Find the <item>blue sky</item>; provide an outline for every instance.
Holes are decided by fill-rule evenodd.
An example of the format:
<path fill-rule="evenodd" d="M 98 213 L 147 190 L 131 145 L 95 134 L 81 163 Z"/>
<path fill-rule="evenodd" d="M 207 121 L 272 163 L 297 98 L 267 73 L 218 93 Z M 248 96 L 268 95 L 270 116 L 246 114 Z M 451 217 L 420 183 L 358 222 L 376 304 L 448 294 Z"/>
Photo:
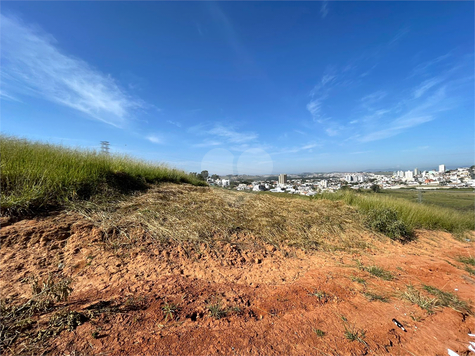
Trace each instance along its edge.
<path fill-rule="evenodd" d="M 111 151 L 192 171 L 207 169 L 213 173 L 255 174 L 366 170 L 381 168 L 432 168 L 441 163 L 450 167 L 472 165 L 474 161 L 474 2 L 464 2 L 101 2 L 3 2 L 1 9 L 1 130 L 4 134 L 97 150 L 101 140 L 111 142 Z"/>

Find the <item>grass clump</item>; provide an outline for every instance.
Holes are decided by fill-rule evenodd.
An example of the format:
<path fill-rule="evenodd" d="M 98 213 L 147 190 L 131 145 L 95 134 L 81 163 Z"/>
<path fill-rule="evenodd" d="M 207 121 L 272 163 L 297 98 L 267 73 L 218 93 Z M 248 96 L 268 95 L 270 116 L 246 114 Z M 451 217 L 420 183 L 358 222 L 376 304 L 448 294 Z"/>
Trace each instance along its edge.
<path fill-rule="evenodd" d="M 318 337 L 322 337 L 326 335 L 326 334 L 323 330 L 316 328 L 312 328 L 312 330 Z"/>
<path fill-rule="evenodd" d="M 389 302 L 389 299 L 383 296 L 379 295 L 375 293 L 369 292 L 365 292 L 364 295 L 369 301 L 380 301 L 385 303 Z"/>
<path fill-rule="evenodd" d="M 162 310 L 165 316 L 165 322 L 169 319 L 167 318 L 173 319 L 174 315 L 178 310 L 178 306 L 172 303 L 168 303 L 168 302 L 162 306 Z"/>
<path fill-rule="evenodd" d="M 218 302 L 208 305 L 208 310 L 210 313 L 210 315 L 216 319 L 220 319 L 227 316 L 227 315 L 229 311 L 221 306 L 221 304 L 218 300 Z"/>
<path fill-rule="evenodd" d="M 357 282 L 357 283 L 365 285 L 366 284 L 366 280 L 363 278 L 355 276 L 352 276 L 351 279 L 353 282 Z"/>
<path fill-rule="evenodd" d="M 468 266 L 465 266 L 464 270 L 470 274 L 473 275 L 475 275 L 475 269 Z"/>
<path fill-rule="evenodd" d="M 189 183 L 195 185 L 206 185 L 206 183 L 182 171 L 169 168 L 163 165 L 156 165 L 123 156 L 110 155 L 89 151 L 66 148 L 61 146 L 29 141 L 13 137 L 0 136 L 1 166 L 1 175 L 0 186 L 2 191 L 1 200 L 2 214 L 8 215 L 30 213 L 45 208 L 62 205 L 68 201 L 79 199 L 88 199 L 93 196 L 103 194 L 108 195 L 112 192 L 125 193 L 146 188 L 148 183 L 170 182 L 179 183 Z"/>
<path fill-rule="evenodd" d="M 468 314 L 472 312 L 471 308 L 467 302 L 460 300 L 457 296 L 452 293 L 443 291 L 433 286 L 423 285 L 423 290 L 434 297 L 429 297 L 424 295 L 412 285 L 408 285 L 407 290 L 403 293 L 402 297 L 419 306 L 430 314 L 434 314 L 434 309 L 438 307 L 449 307 L 461 313 Z"/>
<path fill-rule="evenodd" d="M 344 334 L 346 339 L 350 340 L 351 341 L 357 341 L 366 345 L 366 343 L 364 340 L 366 335 L 366 331 L 362 329 L 357 329 L 354 325 L 352 326 L 348 326 L 346 322 L 344 325 L 345 330 Z"/>
<path fill-rule="evenodd" d="M 322 291 L 314 290 L 314 292 L 308 294 L 311 296 L 314 296 L 320 300 L 318 301 L 321 301 L 326 302 L 329 298 L 330 297 L 326 292 Z"/>
<path fill-rule="evenodd" d="M 402 295 L 403 298 L 406 299 L 412 303 L 417 305 L 421 308 L 427 311 L 428 314 L 434 314 L 434 309 L 438 304 L 437 298 L 430 298 L 424 295 L 412 285 L 408 285 L 406 291 Z"/>
<path fill-rule="evenodd" d="M 57 334 L 66 328 L 69 330 L 85 320 L 84 315 L 74 312 L 66 311 L 56 314 L 51 318 L 49 328 L 44 330 L 35 331 L 39 324 L 39 317 L 53 310 L 56 302 L 67 301 L 72 290 L 70 286 L 71 280 L 64 278 L 57 279 L 53 275 L 49 275 L 47 279 L 41 282 L 35 278 L 31 278 L 30 281 L 33 296 L 28 300 L 22 304 L 15 304 L 10 300 L 0 300 L 0 352 L 9 348 L 19 339 L 24 339 L 30 343 L 43 341 L 47 338 Z"/>
<path fill-rule="evenodd" d="M 470 265 L 475 266 L 475 258 L 470 256 L 469 257 L 463 256 L 459 256 L 455 259 L 458 261 L 462 263 Z"/>
<path fill-rule="evenodd" d="M 381 267 L 375 265 L 371 266 L 363 266 L 358 260 L 358 268 L 367 272 L 379 278 L 384 280 L 389 281 L 393 279 L 393 275 L 389 271 L 385 270 Z"/>
<path fill-rule="evenodd" d="M 366 223 L 368 227 L 375 231 L 380 232 L 384 234 L 394 240 L 400 241 L 402 242 L 409 241 L 413 235 L 413 233 L 403 221 L 399 219 L 397 211 L 393 209 L 389 208 L 382 208 L 369 211 L 366 217 Z"/>
<path fill-rule="evenodd" d="M 469 305 L 464 301 L 460 300 L 455 294 L 449 292 L 445 292 L 435 287 L 430 286 L 426 285 L 423 285 L 423 289 L 431 294 L 437 298 L 437 306 L 445 307 L 449 307 L 459 312 L 464 313 L 471 313 L 471 309 Z"/>

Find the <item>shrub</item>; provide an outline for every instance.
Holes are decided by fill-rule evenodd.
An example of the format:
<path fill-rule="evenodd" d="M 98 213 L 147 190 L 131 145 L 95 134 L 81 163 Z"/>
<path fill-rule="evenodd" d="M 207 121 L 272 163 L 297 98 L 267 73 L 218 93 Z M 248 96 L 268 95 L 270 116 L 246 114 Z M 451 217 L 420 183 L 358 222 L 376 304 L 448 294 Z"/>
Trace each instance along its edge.
<path fill-rule="evenodd" d="M 397 211 L 389 208 L 382 208 L 369 211 L 366 219 L 366 223 L 368 227 L 374 230 L 382 233 L 394 240 L 397 240 L 402 242 L 410 240 L 412 236 L 412 231 L 408 227 L 403 221 L 399 219 Z"/>

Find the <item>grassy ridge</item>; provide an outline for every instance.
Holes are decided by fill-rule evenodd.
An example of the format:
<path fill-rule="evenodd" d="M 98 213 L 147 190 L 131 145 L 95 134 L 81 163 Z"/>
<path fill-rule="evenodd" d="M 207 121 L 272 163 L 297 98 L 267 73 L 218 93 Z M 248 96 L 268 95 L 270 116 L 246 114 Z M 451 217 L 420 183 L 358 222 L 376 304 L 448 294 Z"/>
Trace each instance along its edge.
<path fill-rule="evenodd" d="M 110 156 L 91 151 L 74 150 L 60 146 L 24 140 L 12 137 L 0 136 L 1 168 L 1 202 L 2 212 L 7 214 L 29 212 L 46 206 L 59 205 L 69 200 L 83 199 L 112 190 L 124 192 L 145 188 L 147 183 L 169 182 L 180 183 L 189 183 L 195 185 L 206 185 L 206 183 L 195 178 L 182 171 L 133 159 L 125 156 Z"/>
<path fill-rule="evenodd" d="M 411 202 L 407 200 L 388 195 L 371 193 L 360 193 L 352 191 L 341 191 L 334 193 L 319 194 L 314 196 L 315 199 L 339 200 L 356 207 L 365 214 L 375 210 L 390 209 L 397 211 L 400 219 L 406 223 L 410 229 L 421 228 L 437 230 L 443 230 L 456 233 L 468 230 L 475 230 L 475 220 L 473 212 L 462 212 L 454 209 L 441 207 L 432 205 L 427 205 Z"/>

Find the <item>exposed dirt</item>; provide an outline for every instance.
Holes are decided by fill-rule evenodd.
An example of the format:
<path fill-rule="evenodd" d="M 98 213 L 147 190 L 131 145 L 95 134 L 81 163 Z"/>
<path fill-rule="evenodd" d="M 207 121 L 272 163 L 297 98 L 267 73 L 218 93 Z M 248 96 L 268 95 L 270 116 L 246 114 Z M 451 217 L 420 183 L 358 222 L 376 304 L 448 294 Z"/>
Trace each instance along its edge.
<path fill-rule="evenodd" d="M 451 293 L 468 302 L 475 294 L 475 278 L 456 260 L 456 256 L 474 256 L 474 243 L 457 242 L 448 232 L 418 231 L 416 241 L 403 245 L 388 240 L 382 241 L 374 240 L 368 248 L 355 251 L 311 252 L 262 244 L 256 245 L 255 237 L 235 235 L 233 239 L 240 243 L 218 242 L 212 246 L 202 243 L 161 243 L 146 238 L 134 240 L 133 244 L 122 243 L 111 244 L 100 229 L 79 214 L 62 212 L 55 215 L 28 220 L 12 221 L 2 217 L 0 266 L 2 273 L 0 284 L 1 297 L 20 301 L 31 296 L 31 287 L 25 282 L 30 275 L 45 279 L 51 272 L 72 278 L 74 291 L 65 305 L 76 311 L 95 310 L 94 317 L 70 332 L 66 330 L 56 337 L 49 340 L 42 351 L 52 354 L 77 355 L 201 355 L 205 354 L 248 355 L 382 355 L 447 355 L 447 348 L 467 356 L 468 333 L 475 333 L 475 317 L 449 308 L 438 308 L 431 314 L 399 296 L 410 283 L 419 289 L 423 283 Z M 358 261 L 365 266 L 377 265 L 393 273 L 394 279 L 387 281 L 376 277 L 358 267 Z M 369 300 L 364 293 L 371 293 L 386 297 L 389 301 Z M 352 341 L 345 336 L 348 329 L 360 338 Z M 408 331 L 403 331 L 391 321 L 396 318 Z M 19 345 L 9 352 L 22 350 Z"/>

